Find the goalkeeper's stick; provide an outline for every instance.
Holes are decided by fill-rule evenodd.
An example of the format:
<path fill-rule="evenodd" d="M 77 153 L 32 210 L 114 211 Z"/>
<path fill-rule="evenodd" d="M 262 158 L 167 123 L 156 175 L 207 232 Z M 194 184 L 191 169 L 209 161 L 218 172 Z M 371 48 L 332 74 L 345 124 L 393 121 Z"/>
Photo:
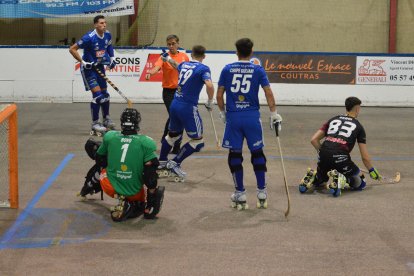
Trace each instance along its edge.
<path fill-rule="evenodd" d="M 288 186 L 285 169 L 283 157 L 282 150 L 280 142 L 279 133 L 279 126 L 280 122 L 276 122 L 274 125 L 275 130 L 277 139 L 280 156 L 283 174 L 285 187 L 287 197 L 288 205 L 286 212 L 285 210 L 285 216 L 287 220 L 290 210 L 290 198 Z"/>
<path fill-rule="evenodd" d="M 217 149 L 220 149 L 220 141 L 219 141 L 215 125 L 212 114 L 212 110 L 208 110 L 210 115 L 211 120 L 214 132 L 216 141 L 216 145 Z"/>
<path fill-rule="evenodd" d="M 97 73 L 103 78 L 104 78 L 106 82 L 110 84 L 114 89 L 114 90 L 118 92 L 119 95 L 125 99 L 127 103 L 129 108 L 133 107 L 132 106 L 132 103 L 119 89 L 105 74 L 94 65 L 94 68 Z"/>
<path fill-rule="evenodd" d="M 395 177 L 391 177 L 382 175 L 381 179 L 378 180 L 379 183 L 385 183 L 392 184 L 399 183 L 401 179 L 401 175 L 400 172 L 396 172 L 394 176 Z M 369 171 L 368 171 L 364 169 L 359 169 L 363 172 L 369 174 Z"/>

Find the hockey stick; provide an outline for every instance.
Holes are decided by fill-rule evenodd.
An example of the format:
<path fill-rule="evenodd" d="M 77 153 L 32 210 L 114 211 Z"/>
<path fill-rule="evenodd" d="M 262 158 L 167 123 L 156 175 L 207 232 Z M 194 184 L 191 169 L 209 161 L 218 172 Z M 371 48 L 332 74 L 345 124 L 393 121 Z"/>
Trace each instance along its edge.
<path fill-rule="evenodd" d="M 392 184 L 399 183 L 401 179 L 401 175 L 400 172 L 396 172 L 394 176 L 395 177 L 383 176 L 380 180 L 376 180 L 380 183 Z M 369 174 L 369 171 L 368 171 L 364 169 L 359 169 L 363 172 Z"/>
<path fill-rule="evenodd" d="M 114 89 L 114 90 L 118 92 L 119 95 L 125 99 L 127 103 L 129 108 L 133 107 L 132 106 L 132 102 L 121 92 L 117 86 L 113 83 L 112 82 L 102 71 L 98 69 L 96 65 L 93 66 L 95 70 L 101 77 L 105 79 L 105 81 L 111 85 Z"/>
<path fill-rule="evenodd" d="M 211 120 L 214 132 L 216 141 L 216 146 L 219 151 L 220 148 L 220 141 L 219 141 L 216 129 L 215 124 L 213 119 L 212 110 L 208 110 L 208 111 L 210 115 Z"/>
<path fill-rule="evenodd" d="M 285 188 L 288 202 L 288 206 L 286 211 L 285 212 L 285 216 L 287 220 L 290 210 L 290 198 L 288 186 L 285 169 L 283 157 L 282 150 L 280 142 L 279 133 L 279 126 L 280 122 L 276 122 L 274 125 L 279 150 L 281 162 L 283 173 Z"/>

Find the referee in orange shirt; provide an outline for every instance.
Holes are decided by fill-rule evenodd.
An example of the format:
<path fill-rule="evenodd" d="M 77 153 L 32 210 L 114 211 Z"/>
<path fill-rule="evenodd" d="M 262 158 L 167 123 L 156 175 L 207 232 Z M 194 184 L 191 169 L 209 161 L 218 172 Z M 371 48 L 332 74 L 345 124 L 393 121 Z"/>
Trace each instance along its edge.
<path fill-rule="evenodd" d="M 171 103 L 174 98 L 174 95 L 178 85 L 179 72 L 168 62 L 162 62 L 161 56 L 156 62 L 154 68 L 147 72 L 146 76 L 146 80 L 149 80 L 151 76 L 155 74 L 162 69 L 163 73 L 162 85 L 163 89 L 163 101 L 166 107 L 169 115 L 169 111 Z M 179 39 L 177 35 L 172 34 L 167 36 L 166 40 L 169 51 L 169 56 L 179 64 L 189 60 L 188 56 L 184 53 L 178 51 L 179 45 Z M 180 140 L 175 143 L 173 148 L 172 153 L 177 154 L 179 153 L 181 140 Z M 169 117 L 165 125 L 165 126 L 162 138 L 163 140 L 167 134 L 169 123 Z"/>

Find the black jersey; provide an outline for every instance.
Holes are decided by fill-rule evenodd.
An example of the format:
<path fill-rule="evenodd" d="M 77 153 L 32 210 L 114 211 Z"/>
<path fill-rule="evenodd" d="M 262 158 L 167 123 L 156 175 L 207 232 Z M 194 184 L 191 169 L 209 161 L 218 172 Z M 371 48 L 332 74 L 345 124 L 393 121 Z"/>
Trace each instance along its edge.
<path fill-rule="evenodd" d="M 366 134 L 364 129 L 362 125 L 355 118 L 345 115 L 339 115 L 334 117 L 329 120 L 320 128 L 325 134 L 325 139 L 322 144 L 321 149 L 325 149 L 335 151 L 345 152 L 350 153 L 352 150 L 356 142 L 361 143 L 366 143 Z"/>

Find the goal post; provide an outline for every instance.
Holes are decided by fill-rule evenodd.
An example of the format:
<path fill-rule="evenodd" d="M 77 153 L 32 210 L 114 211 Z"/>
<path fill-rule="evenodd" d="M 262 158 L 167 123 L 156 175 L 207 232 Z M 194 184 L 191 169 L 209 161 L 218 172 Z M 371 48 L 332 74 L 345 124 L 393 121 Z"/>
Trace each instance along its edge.
<path fill-rule="evenodd" d="M 17 106 L 14 104 L 0 104 L 0 191 L 0 207 L 18 208 L 19 204 L 18 199 L 18 145 L 17 122 Z"/>

